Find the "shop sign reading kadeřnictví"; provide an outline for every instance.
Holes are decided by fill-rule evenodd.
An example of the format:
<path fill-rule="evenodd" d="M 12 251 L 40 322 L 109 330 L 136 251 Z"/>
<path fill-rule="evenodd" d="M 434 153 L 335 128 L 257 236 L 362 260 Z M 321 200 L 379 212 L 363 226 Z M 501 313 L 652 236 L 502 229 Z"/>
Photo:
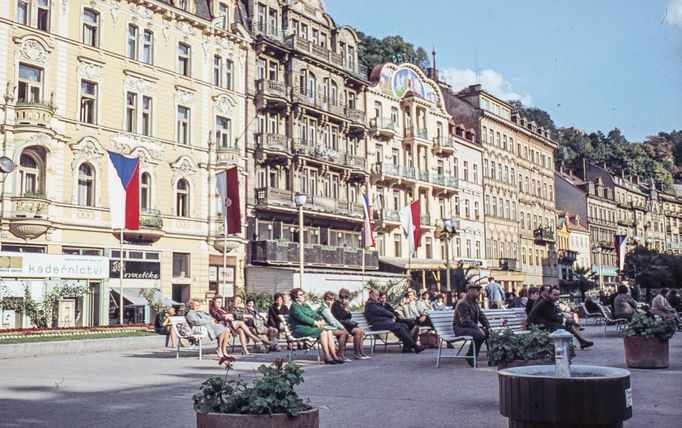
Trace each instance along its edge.
<path fill-rule="evenodd" d="M 108 258 L 104 257 L 72 255 L 62 255 L 34 253 L 0 252 L 0 277 L 13 278 L 57 278 L 80 279 L 103 279 L 108 277 Z"/>

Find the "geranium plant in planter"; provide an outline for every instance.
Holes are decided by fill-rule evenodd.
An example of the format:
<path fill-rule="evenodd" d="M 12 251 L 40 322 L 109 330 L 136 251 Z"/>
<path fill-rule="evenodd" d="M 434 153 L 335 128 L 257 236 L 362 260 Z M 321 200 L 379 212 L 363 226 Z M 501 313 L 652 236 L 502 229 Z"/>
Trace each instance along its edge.
<path fill-rule="evenodd" d="M 635 314 L 624 330 L 624 345 L 626 364 L 632 368 L 667 368 L 669 357 L 669 339 L 675 334 L 675 326 L 673 320 L 658 320 L 651 316 L 646 314 Z"/>
<path fill-rule="evenodd" d="M 543 364 L 552 361 L 554 357 L 554 345 L 547 331 L 535 326 L 531 326 L 529 332 L 524 334 L 516 334 L 510 329 L 505 329 L 497 331 L 491 333 L 487 343 L 489 361 L 489 365 L 498 367 L 499 369 L 523 365 Z M 570 352 L 573 354 L 573 347 Z"/>
<path fill-rule="evenodd" d="M 198 393 L 193 396 L 194 406 L 197 416 L 197 428 L 237 427 L 241 428 L 262 427 L 291 427 L 310 428 L 319 426 L 319 411 L 300 398 L 294 390 L 294 386 L 303 382 L 303 371 L 298 365 L 279 359 L 268 365 L 262 365 L 257 369 L 263 376 L 249 383 L 238 377 L 234 379 L 229 379 L 229 373 L 233 366 L 234 358 L 228 356 L 221 359 L 219 364 L 224 364 L 225 376 L 210 378 L 203 382 Z"/>

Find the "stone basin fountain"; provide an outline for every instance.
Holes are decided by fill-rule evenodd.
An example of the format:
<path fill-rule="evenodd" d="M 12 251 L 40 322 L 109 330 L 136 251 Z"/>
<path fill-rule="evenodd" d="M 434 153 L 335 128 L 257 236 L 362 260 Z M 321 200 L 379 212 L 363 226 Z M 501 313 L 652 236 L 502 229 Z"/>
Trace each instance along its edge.
<path fill-rule="evenodd" d="M 630 385 L 630 372 L 624 369 L 594 366 L 570 364 L 569 346 L 573 335 L 561 329 L 551 334 L 555 347 L 555 365 L 539 365 L 510 368 L 498 371 L 499 385 L 500 413 L 509 418 L 509 428 L 526 428 L 623 427 L 623 421 L 632 417 L 632 395 Z"/>

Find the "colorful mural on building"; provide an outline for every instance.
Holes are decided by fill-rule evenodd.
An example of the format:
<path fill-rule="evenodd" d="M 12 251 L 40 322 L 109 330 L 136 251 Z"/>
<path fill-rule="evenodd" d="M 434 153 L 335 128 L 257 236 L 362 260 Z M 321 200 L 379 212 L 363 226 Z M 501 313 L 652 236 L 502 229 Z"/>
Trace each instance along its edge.
<path fill-rule="evenodd" d="M 382 67 L 379 79 L 378 86 L 383 93 L 393 96 L 397 98 L 401 98 L 410 91 L 429 101 L 437 104 L 440 99 L 433 86 L 433 82 L 429 81 L 418 71 L 408 65 L 401 65 L 397 67 L 392 64 L 387 64 Z"/>

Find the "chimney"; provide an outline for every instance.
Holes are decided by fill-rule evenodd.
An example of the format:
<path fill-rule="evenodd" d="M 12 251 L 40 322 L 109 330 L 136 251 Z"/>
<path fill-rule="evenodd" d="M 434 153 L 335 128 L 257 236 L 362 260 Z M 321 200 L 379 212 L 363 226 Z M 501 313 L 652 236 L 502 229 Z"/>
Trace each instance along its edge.
<path fill-rule="evenodd" d="M 433 62 L 431 72 L 431 78 L 434 82 L 438 83 L 438 77 L 436 65 L 436 53 L 435 48 L 434 46 L 432 50 L 432 54 Z"/>
<path fill-rule="evenodd" d="M 624 168 L 623 170 L 621 170 L 620 174 L 622 179 L 624 180 L 626 176 Z"/>
<path fill-rule="evenodd" d="M 582 168 L 582 179 L 583 181 L 587 181 L 587 168 L 588 164 L 586 158 L 584 157 L 583 156 L 581 160 Z"/>

